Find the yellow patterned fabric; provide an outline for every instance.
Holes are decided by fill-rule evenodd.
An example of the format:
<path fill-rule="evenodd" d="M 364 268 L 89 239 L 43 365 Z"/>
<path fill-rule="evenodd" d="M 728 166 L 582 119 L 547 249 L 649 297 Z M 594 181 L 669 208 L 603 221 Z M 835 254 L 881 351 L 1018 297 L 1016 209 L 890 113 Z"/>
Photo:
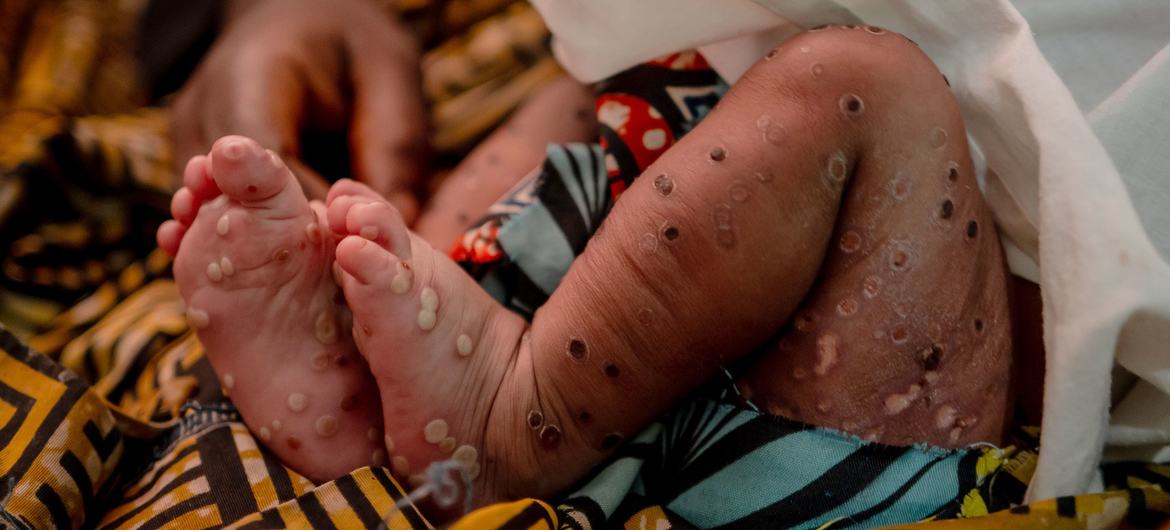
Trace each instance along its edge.
<path fill-rule="evenodd" d="M 133 28 L 142 0 L 0 0 L 0 323 L 0 496 L 0 528 L 433 528 L 385 468 L 362 468 L 330 483 L 315 485 L 287 468 L 260 447 L 221 392 L 200 345 L 184 323 L 182 303 L 170 276 L 170 260 L 154 248 L 153 231 L 166 214 L 171 181 L 166 109 L 146 107 L 144 91 L 134 83 Z M 433 142 L 446 160 L 456 160 L 534 90 L 561 73 L 545 47 L 547 32 L 530 6 L 509 0 L 385 1 L 386 9 L 397 9 L 427 45 L 423 78 L 433 124 Z M 1161 524 L 1170 512 L 1168 467 L 1132 463 L 1105 470 L 1112 492 L 1043 502 L 1024 507 L 997 506 L 994 488 L 1022 488 L 1030 476 L 1035 453 L 1025 451 L 1001 456 L 984 453 L 976 472 L 995 477 L 967 493 L 953 520 L 925 523 L 960 528 L 1113 528 Z M 484 507 L 452 523 L 450 528 L 687 528 L 689 524 L 657 504 L 634 508 L 618 519 L 597 525 L 580 512 L 530 499 Z"/>

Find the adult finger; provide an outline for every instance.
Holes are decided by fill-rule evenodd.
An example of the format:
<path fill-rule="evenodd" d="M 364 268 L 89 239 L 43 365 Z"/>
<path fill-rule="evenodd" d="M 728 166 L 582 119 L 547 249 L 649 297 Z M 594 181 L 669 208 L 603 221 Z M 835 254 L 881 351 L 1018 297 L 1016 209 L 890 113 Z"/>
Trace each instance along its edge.
<path fill-rule="evenodd" d="M 419 193 L 419 184 L 428 157 L 425 108 L 420 88 L 417 54 L 406 35 L 382 36 L 396 42 L 369 46 L 351 45 L 352 80 L 354 85 L 354 104 L 350 135 L 350 145 L 355 177 L 396 203 L 405 217 L 418 210 L 413 198 Z"/>

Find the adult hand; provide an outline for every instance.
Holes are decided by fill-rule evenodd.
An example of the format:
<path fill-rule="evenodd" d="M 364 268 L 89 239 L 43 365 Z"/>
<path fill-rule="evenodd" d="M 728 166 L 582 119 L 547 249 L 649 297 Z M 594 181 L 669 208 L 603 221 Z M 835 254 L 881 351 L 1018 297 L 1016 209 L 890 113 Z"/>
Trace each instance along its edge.
<path fill-rule="evenodd" d="M 426 117 L 418 72 L 419 50 L 410 33 L 368 0 L 264 0 L 243 9 L 229 9 L 229 21 L 223 34 L 174 101 L 172 112 L 176 175 L 191 156 L 207 152 L 214 140 L 231 133 L 249 136 L 281 155 L 296 173 L 309 197 L 324 198 L 329 184 L 303 161 L 302 133 L 307 130 L 347 132 L 352 176 L 390 198 L 410 221 L 417 213 L 417 188 L 426 158 Z"/>

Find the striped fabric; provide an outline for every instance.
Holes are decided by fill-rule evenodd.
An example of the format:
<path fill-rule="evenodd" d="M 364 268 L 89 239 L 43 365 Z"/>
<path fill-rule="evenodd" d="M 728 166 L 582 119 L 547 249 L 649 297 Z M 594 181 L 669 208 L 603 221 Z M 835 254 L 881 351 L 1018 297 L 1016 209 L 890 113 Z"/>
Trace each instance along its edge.
<path fill-rule="evenodd" d="M 851 436 L 762 414 L 733 404 L 697 398 L 685 404 L 641 436 L 589 484 L 563 502 L 561 509 L 589 522 L 575 527 L 589 528 L 635 509 L 656 506 L 698 528 L 761 528 L 874 527 L 959 513 L 963 498 L 999 472 L 1006 456 L 1016 450 L 989 447 L 968 451 L 948 451 L 923 447 L 893 447 L 865 442 Z"/>

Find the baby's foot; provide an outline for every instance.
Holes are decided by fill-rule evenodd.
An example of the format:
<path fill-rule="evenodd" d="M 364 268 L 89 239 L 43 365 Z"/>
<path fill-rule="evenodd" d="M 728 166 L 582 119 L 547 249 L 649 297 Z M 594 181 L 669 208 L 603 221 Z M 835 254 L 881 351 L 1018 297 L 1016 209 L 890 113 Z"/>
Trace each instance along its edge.
<path fill-rule="evenodd" d="M 527 325 L 521 318 L 501 307 L 450 259 L 407 230 L 396 210 L 362 185 L 343 180 L 331 190 L 328 208 L 329 227 L 340 234 L 349 234 L 337 245 L 336 256 L 340 271 L 338 280 L 353 311 L 355 340 L 368 361 L 381 393 L 386 437 L 394 473 L 416 486 L 431 463 L 452 458 L 465 464 L 468 476 L 477 480 L 474 493 L 478 502 L 498 499 L 515 486 L 516 477 L 503 470 L 527 464 L 528 444 L 510 442 L 529 431 L 521 422 L 493 425 L 508 406 L 493 407 L 505 378 L 517 371 L 516 355 Z M 513 385 L 530 392 L 530 385 Z"/>
<path fill-rule="evenodd" d="M 295 179 L 278 157 L 248 138 L 229 136 L 216 142 L 208 156 L 194 157 L 185 169 L 184 186 L 174 196 L 171 207 L 175 218 L 159 229 L 160 246 L 175 255 L 174 275 L 187 307 L 189 324 L 196 330 L 226 394 L 230 395 L 252 432 L 287 465 L 315 481 L 329 480 L 362 466 L 385 463 L 379 401 L 365 362 L 357 353 L 350 334 L 350 318 L 331 274 L 336 239 L 324 226 L 324 207 L 320 202 L 308 203 Z"/>

